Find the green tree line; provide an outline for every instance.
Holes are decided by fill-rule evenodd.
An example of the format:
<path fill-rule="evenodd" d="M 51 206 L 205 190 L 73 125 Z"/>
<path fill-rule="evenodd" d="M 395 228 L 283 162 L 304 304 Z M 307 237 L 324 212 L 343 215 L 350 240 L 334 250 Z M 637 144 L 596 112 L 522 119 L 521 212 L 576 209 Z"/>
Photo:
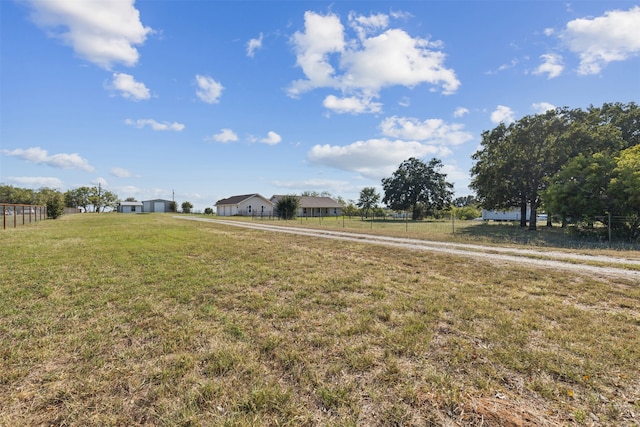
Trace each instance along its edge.
<path fill-rule="evenodd" d="M 527 227 L 526 212 L 530 208 L 529 230 L 537 230 L 536 213 L 541 207 L 547 211 L 549 220 L 555 216 L 565 225 L 570 222 L 588 228 L 597 220 L 607 223 L 612 216 L 626 219 L 616 222 L 615 226 L 629 238 L 638 238 L 640 223 L 640 135 L 640 108 L 634 103 L 607 103 L 600 107 L 592 106 L 585 110 L 580 109 L 558 108 L 542 114 L 526 116 L 508 125 L 502 123 L 493 129 L 483 132 L 481 147 L 472 157 L 475 163 L 471 170 L 472 178 L 471 186 L 476 192 L 482 207 L 489 209 L 521 208 L 521 226 Z"/>

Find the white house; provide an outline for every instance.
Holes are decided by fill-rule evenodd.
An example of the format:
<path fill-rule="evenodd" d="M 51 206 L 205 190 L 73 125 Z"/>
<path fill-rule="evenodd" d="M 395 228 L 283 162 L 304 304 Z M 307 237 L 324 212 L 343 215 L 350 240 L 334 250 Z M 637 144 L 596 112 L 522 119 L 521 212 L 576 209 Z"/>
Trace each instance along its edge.
<path fill-rule="evenodd" d="M 236 215 L 241 216 L 269 216 L 273 215 L 274 203 L 259 194 L 255 193 L 254 194 L 240 195 L 234 196 L 217 201 L 215 205 L 217 216 L 232 216 Z"/>
<path fill-rule="evenodd" d="M 329 197 L 299 196 L 299 208 L 297 214 L 298 217 L 316 217 L 341 216 L 343 207 L 341 204 Z M 275 206 L 283 195 L 273 195 L 270 200 Z"/>
<path fill-rule="evenodd" d="M 152 200 L 142 201 L 143 207 L 143 212 L 148 213 L 158 213 L 171 212 L 171 205 L 172 201 L 168 200 L 160 199 L 156 199 Z"/>
<path fill-rule="evenodd" d="M 125 201 L 123 202 L 119 202 L 119 204 L 117 208 L 117 212 L 122 213 L 139 213 L 143 212 L 143 204 L 144 203 L 135 201 L 136 202 L 129 202 Z"/>

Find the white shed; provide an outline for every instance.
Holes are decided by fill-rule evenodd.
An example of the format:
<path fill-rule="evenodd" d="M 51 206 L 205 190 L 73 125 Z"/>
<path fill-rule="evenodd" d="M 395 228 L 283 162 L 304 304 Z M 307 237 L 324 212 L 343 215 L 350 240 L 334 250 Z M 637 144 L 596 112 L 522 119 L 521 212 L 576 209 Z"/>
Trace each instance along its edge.
<path fill-rule="evenodd" d="M 139 213 L 143 212 L 143 204 L 144 203 L 135 201 L 136 202 L 131 202 L 123 201 L 125 202 L 120 202 L 117 209 L 117 212 L 122 213 Z"/>

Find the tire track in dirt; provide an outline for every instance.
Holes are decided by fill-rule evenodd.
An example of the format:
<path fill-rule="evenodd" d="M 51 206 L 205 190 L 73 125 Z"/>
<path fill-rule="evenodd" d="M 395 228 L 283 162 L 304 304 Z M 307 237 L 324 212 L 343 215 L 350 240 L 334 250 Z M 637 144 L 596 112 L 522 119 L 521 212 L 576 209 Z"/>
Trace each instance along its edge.
<path fill-rule="evenodd" d="M 620 257 L 586 255 L 554 251 L 548 251 L 445 242 L 382 236 L 327 230 L 296 228 L 267 224 L 249 223 L 234 221 L 184 216 L 174 216 L 179 219 L 198 221 L 251 229 L 346 241 L 389 246 L 412 250 L 437 252 L 480 259 L 496 264 L 510 263 L 520 265 L 526 265 L 541 268 L 569 271 L 584 275 L 592 275 L 630 279 L 632 284 L 640 285 L 640 270 L 627 269 L 624 265 L 635 266 L 640 266 L 640 260 Z M 588 263 L 601 263 L 606 265 L 593 265 Z"/>

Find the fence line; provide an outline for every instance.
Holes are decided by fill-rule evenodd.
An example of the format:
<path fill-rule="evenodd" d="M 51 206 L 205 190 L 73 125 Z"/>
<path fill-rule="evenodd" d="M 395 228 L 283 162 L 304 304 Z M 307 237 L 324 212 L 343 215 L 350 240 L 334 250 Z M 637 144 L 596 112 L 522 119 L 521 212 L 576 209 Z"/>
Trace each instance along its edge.
<path fill-rule="evenodd" d="M 14 229 L 19 225 L 24 225 L 39 221 L 45 220 L 47 217 L 46 206 L 25 204 L 10 204 L 0 203 L 0 207 L 2 215 L 3 230 L 12 225 Z"/>

